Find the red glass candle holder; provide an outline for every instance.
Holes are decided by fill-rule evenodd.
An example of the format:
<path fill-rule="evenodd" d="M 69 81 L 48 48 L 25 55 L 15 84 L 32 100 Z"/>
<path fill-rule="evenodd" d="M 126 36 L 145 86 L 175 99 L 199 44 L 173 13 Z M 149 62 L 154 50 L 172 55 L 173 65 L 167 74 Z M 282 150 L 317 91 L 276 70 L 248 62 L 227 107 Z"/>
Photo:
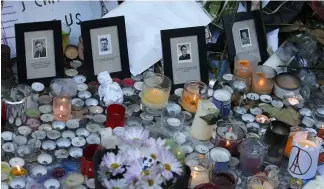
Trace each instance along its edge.
<path fill-rule="evenodd" d="M 112 129 L 118 126 L 124 126 L 124 121 L 125 123 L 124 117 L 125 119 L 125 107 L 120 104 L 112 104 L 107 107 L 107 113 L 106 124 L 105 122 L 106 127 L 111 127 Z"/>
<path fill-rule="evenodd" d="M 237 157 L 239 157 L 238 145 L 241 143 L 243 138 L 244 138 L 245 134 L 242 128 L 238 125 L 236 125 L 228 123 L 223 123 L 217 127 L 216 131 L 215 146 L 217 147 L 221 147 L 225 148 L 230 151 L 231 155 Z"/>
<path fill-rule="evenodd" d="M 121 84 L 125 87 L 133 87 L 133 86 L 135 82 L 133 79 L 129 78 L 126 78 L 122 80 Z"/>
<path fill-rule="evenodd" d="M 122 80 L 118 78 L 112 78 L 112 81 L 118 83 L 120 86 L 122 82 Z"/>
<path fill-rule="evenodd" d="M 80 172 L 85 176 L 92 178 L 95 176 L 94 167 L 92 160 L 92 158 L 97 150 L 103 149 L 101 148 L 103 147 L 97 144 L 88 144 L 83 150 L 83 156 L 81 157 L 80 168 Z"/>

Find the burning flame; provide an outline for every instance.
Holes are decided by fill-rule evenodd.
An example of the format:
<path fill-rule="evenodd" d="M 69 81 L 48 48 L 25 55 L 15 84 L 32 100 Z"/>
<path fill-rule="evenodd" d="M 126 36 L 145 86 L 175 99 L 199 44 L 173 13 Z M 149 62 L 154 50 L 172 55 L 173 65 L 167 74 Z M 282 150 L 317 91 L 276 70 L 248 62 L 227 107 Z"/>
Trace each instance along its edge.
<path fill-rule="evenodd" d="M 256 75 L 260 77 L 259 78 L 258 85 L 260 86 L 264 86 L 265 85 L 265 81 L 264 77 L 265 79 L 265 74 L 261 72 L 257 72 Z"/>
<path fill-rule="evenodd" d="M 22 171 L 20 170 L 22 169 L 18 166 L 16 166 L 18 172 Z"/>
<path fill-rule="evenodd" d="M 60 106 L 59 110 L 60 108 L 60 111 L 63 111 L 63 106 Z"/>
<path fill-rule="evenodd" d="M 200 170 L 196 167 L 194 167 L 194 170 L 196 171 Z"/>
<path fill-rule="evenodd" d="M 305 148 L 308 148 L 310 146 L 306 145 L 305 144 Z"/>
<path fill-rule="evenodd" d="M 229 140 L 227 140 L 225 145 L 225 149 L 226 148 L 230 147 L 230 143 Z"/>

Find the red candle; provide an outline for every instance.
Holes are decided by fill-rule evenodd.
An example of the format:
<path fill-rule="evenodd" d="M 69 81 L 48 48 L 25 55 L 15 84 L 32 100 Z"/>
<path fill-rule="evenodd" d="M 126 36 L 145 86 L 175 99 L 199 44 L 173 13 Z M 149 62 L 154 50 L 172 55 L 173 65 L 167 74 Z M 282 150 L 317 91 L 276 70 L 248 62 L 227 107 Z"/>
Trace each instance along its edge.
<path fill-rule="evenodd" d="M 107 109 L 106 127 L 111 127 L 113 130 L 115 127 L 122 126 L 120 127 L 124 126 L 125 110 L 124 106 L 123 106 L 120 104 L 112 104 L 108 106 Z"/>

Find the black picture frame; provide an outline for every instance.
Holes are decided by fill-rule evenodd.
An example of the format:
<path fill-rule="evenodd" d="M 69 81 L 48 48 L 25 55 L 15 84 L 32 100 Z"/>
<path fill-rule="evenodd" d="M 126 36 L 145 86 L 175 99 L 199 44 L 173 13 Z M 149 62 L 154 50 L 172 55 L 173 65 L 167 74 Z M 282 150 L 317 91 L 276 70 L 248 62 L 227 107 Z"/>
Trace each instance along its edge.
<path fill-rule="evenodd" d="M 63 52 L 62 39 L 62 35 L 61 20 L 54 20 L 52 21 L 37 22 L 29 23 L 23 23 L 15 24 L 16 49 L 17 61 L 18 79 L 18 83 L 31 84 L 36 81 L 48 85 L 52 79 L 62 77 L 64 77 L 64 65 Z M 31 79 L 27 79 L 26 59 L 25 38 L 25 32 L 32 32 L 45 31 L 48 30 L 53 30 L 54 54 L 56 74 L 54 77 L 50 77 Z"/>
<path fill-rule="evenodd" d="M 225 15 L 222 18 L 224 29 L 226 35 L 226 39 L 228 48 L 228 57 L 230 62 L 230 66 L 232 71 L 234 70 L 234 59 L 237 53 L 236 52 L 234 41 L 233 32 L 232 34 L 233 25 L 236 21 L 237 22 L 254 19 L 252 20 L 254 20 L 255 29 L 257 37 L 259 49 L 259 53 L 261 61 L 260 60 L 259 64 L 262 64 L 268 59 L 267 44 L 266 34 L 264 26 L 263 21 L 262 13 L 258 10 L 254 11 L 246 12 L 240 12 L 235 14 Z"/>
<path fill-rule="evenodd" d="M 166 30 L 161 30 L 161 37 L 162 47 L 163 59 L 164 71 L 164 75 L 168 76 L 173 84 L 172 87 L 172 91 L 183 86 L 186 83 L 182 83 L 174 84 L 173 67 L 172 55 L 171 48 L 171 39 L 174 38 L 197 36 L 198 56 L 200 76 L 200 80 L 203 82 L 208 83 L 208 75 L 207 52 L 207 46 L 205 36 L 205 27 L 203 26 L 197 26 L 199 27 L 194 27 L 182 28 Z"/>
<path fill-rule="evenodd" d="M 95 73 L 93 62 L 92 46 L 91 39 L 90 31 L 93 29 L 98 29 L 113 26 L 117 26 L 118 39 L 119 43 L 120 60 L 121 66 L 121 71 L 117 72 L 110 72 L 107 70 L 101 70 L 104 71 L 108 71 L 112 78 L 118 78 L 122 79 L 125 78 L 130 77 L 129 62 L 128 50 L 127 43 L 125 23 L 125 19 L 124 16 L 120 16 L 116 17 L 106 18 L 87 21 L 82 21 L 80 26 L 81 28 L 81 33 L 84 45 L 84 61 L 86 62 L 84 65 L 88 71 L 87 76 L 89 80 L 97 80 Z"/>

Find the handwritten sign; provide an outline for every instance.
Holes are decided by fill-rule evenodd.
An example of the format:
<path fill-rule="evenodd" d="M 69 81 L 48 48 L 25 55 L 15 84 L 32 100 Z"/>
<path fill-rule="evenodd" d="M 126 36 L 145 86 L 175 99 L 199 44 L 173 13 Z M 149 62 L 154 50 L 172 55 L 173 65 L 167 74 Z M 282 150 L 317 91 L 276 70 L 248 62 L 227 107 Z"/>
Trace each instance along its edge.
<path fill-rule="evenodd" d="M 101 16 L 101 5 L 99 1 L 70 1 L 48 0 L 36 0 L 32 1 L 5 1 L 3 7 L 1 14 L 2 16 L 1 20 L 2 24 L 2 44 L 8 44 L 12 50 L 12 54 L 11 57 L 15 57 L 15 43 L 14 24 L 18 23 L 31 22 L 35 22 L 53 20 L 61 20 L 63 24 L 64 24 L 70 27 L 71 31 L 69 39 L 69 43 L 77 45 L 79 42 L 79 37 L 81 33 L 80 29 L 80 25 L 81 21 L 89 20 L 94 19 L 99 19 Z M 106 7 L 109 11 L 117 6 L 117 2 L 105 2 Z"/>

